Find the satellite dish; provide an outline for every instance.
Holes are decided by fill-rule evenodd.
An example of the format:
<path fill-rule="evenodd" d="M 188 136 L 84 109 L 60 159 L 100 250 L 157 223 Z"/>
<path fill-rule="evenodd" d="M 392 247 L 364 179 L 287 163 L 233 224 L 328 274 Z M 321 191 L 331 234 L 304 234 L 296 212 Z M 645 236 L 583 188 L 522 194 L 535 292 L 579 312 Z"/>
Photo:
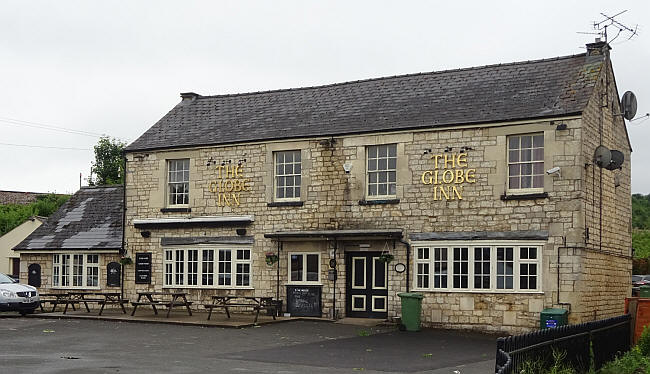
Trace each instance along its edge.
<path fill-rule="evenodd" d="M 637 101 L 634 93 L 630 91 L 626 91 L 623 96 L 621 100 L 621 104 L 623 115 L 625 119 L 630 120 L 634 118 L 636 114 L 637 110 Z"/>
<path fill-rule="evenodd" d="M 602 145 L 599 145 L 596 149 L 594 155 L 594 162 L 598 167 L 602 168 L 607 166 L 610 164 L 612 157 L 610 150 L 606 147 Z"/>
<path fill-rule="evenodd" d="M 621 152 L 617 150 L 611 150 L 611 160 L 609 164 L 604 167 L 608 170 L 612 170 L 619 169 L 622 165 L 624 161 L 624 154 Z"/>

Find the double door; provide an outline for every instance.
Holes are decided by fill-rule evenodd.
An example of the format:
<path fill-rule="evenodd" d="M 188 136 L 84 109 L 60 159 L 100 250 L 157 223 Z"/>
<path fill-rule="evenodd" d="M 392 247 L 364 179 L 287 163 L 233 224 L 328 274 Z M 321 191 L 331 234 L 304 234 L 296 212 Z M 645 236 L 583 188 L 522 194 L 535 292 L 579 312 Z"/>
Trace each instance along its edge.
<path fill-rule="evenodd" d="M 348 317 L 367 318 L 386 318 L 388 309 L 388 267 L 386 262 L 379 261 L 380 252 L 346 252 L 345 258 L 346 270 L 346 314 Z"/>

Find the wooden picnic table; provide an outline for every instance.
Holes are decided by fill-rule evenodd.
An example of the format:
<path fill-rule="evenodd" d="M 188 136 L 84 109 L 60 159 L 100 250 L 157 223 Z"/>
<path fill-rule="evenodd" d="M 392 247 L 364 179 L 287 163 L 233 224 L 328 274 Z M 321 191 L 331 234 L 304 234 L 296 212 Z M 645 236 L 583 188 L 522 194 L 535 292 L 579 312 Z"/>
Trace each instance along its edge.
<path fill-rule="evenodd" d="M 256 312 L 254 322 L 257 323 L 259 316 L 260 310 L 273 310 L 273 319 L 276 320 L 277 308 L 271 297 L 240 296 L 230 295 L 225 296 L 212 296 L 212 303 L 202 305 L 209 310 L 207 320 L 210 320 L 214 308 L 224 308 L 228 319 L 230 316 L 229 308 L 234 307 L 246 307 L 251 308 Z"/>
<path fill-rule="evenodd" d="M 156 315 L 158 314 L 156 306 L 166 306 L 168 309 L 166 318 L 168 318 L 174 306 L 185 306 L 190 317 L 192 314 L 190 307 L 192 303 L 191 301 L 187 301 L 185 292 L 160 292 L 142 291 L 138 293 L 138 297 L 136 302 L 130 302 L 134 306 L 131 316 L 135 314 L 137 307 L 141 305 L 148 305 L 152 307 Z M 147 301 L 141 302 L 140 300 L 144 297 Z"/>
<path fill-rule="evenodd" d="M 42 312 L 44 312 L 43 304 L 48 302 L 53 304 L 51 312 L 54 312 L 58 304 L 67 304 L 68 294 L 66 293 L 40 293 L 39 295 L 41 299 L 39 305 Z M 76 310 L 74 306 L 73 304 L 73 310 Z"/>
<path fill-rule="evenodd" d="M 74 303 L 84 304 L 86 309 L 89 314 L 90 310 L 88 306 L 88 302 L 93 302 L 100 301 L 97 299 L 87 299 L 86 296 L 94 295 L 94 292 L 90 291 L 70 291 L 66 293 L 68 294 L 68 298 L 64 301 L 66 305 L 62 314 L 66 314 L 68 307 L 68 305 L 72 305 L 74 311 L 75 310 Z"/>
<path fill-rule="evenodd" d="M 119 304 L 124 314 L 127 314 L 124 304 L 128 304 L 128 299 L 123 299 L 121 292 L 98 292 L 94 295 L 103 296 L 103 299 L 97 302 L 102 305 L 99 312 L 99 315 L 102 315 L 104 309 L 107 304 Z"/>

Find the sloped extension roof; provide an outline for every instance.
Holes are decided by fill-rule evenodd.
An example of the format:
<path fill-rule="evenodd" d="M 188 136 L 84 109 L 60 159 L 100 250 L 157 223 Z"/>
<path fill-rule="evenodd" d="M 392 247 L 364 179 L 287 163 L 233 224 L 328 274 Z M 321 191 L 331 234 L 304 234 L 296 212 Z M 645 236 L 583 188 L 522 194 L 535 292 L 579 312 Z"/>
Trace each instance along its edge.
<path fill-rule="evenodd" d="M 122 247 L 123 187 L 119 186 L 83 187 L 76 193 L 38 228 L 24 240 L 13 249 L 23 251 L 40 250 L 102 250 L 113 249 L 118 250 Z"/>
<path fill-rule="evenodd" d="M 127 152 L 134 151 L 236 143 L 277 139 L 316 137 L 411 129 L 432 128 L 445 126 L 561 116 L 581 113 L 591 94 L 604 60 L 602 56 L 594 58 L 582 54 L 558 58 L 364 80 L 323 86 L 218 96 L 200 96 L 182 101 L 152 127 L 126 148 Z"/>

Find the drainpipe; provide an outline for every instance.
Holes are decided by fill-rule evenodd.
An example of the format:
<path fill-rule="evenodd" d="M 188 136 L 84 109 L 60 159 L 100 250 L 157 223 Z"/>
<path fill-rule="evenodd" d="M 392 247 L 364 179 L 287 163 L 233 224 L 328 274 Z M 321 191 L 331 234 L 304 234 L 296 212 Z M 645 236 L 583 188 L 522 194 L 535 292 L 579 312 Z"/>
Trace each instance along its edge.
<path fill-rule="evenodd" d="M 123 163 L 123 191 L 122 214 L 122 245 L 120 251 L 120 257 L 124 256 L 125 252 L 125 237 L 126 215 L 126 193 L 127 171 L 126 169 L 127 165 L 126 152 L 122 151 Z M 121 293 L 120 297 L 124 299 L 124 292 L 125 266 L 121 265 Z"/>
<path fill-rule="evenodd" d="M 276 300 L 279 300 L 280 277 L 280 254 L 282 245 L 282 241 L 278 239 L 277 250 L 278 262 L 277 260 L 276 279 Z"/>
<path fill-rule="evenodd" d="M 338 275 L 337 273 L 338 273 L 337 267 L 333 268 L 336 272 L 334 275 L 333 286 L 333 313 L 332 317 L 335 321 L 337 319 L 336 298 L 336 283 Z M 337 241 L 335 237 L 334 239 L 334 245 L 333 252 L 334 256 L 333 257 L 336 262 L 337 250 Z M 329 272 L 330 268 L 329 270 L 328 268 L 328 274 Z"/>
<path fill-rule="evenodd" d="M 406 268 L 406 292 L 410 292 L 410 260 L 411 246 L 409 242 L 404 240 L 403 236 L 402 238 L 398 241 L 406 246 L 406 263 L 407 261 Z"/>

